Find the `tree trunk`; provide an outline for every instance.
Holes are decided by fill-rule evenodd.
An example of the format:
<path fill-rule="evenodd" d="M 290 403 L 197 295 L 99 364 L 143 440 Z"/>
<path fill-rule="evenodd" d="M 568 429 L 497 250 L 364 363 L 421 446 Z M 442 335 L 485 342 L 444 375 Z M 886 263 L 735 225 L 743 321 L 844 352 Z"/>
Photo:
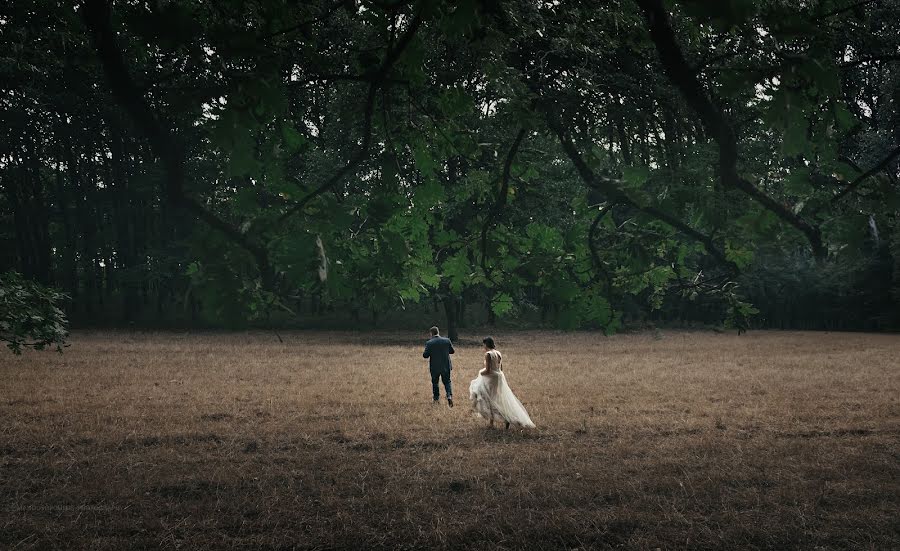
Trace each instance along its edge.
<path fill-rule="evenodd" d="M 137 253 L 134 232 L 134 213 L 131 207 L 129 184 L 129 174 L 126 166 L 128 155 L 125 141 L 114 122 L 110 128 L 110 148 L 112 152 L 111 165 L 111 179 L 115 192 L 115 217 L 117 265 L 111 272 L 115 272 L 122 301 L 122 320 L 127 323 L 135 321 L 140 305 L 139 293 L 140 281 L 137 265 Z"/>
<path fill-rule="evenodd" d="M 60 252 L 62 257 L 61 268 L 62 272 L 60 280 L 64 289 L 69 295 L 71 299 L 67 309 L 74 309 L 78 294 L 78 284 L 76 263 L 77 237 L 72 218 L 71 205 L 71 195 L 64 181 L 65 171 L 58 165 L 56 173 L 56 193 L 60 219 L 63 226 L 63 232 L 64 246 Z M 69 171 L 72 167 L 67 167 Z"/>
<path fill-rule="evenodd" d="M 40 172 L 40 165 L 34 143 L 29 145 L 24 158 L 9 180 L 7 191 L 12 206 L 16 235 L 17 250 L 22 274 L 27 278 L 45 284 L 50 283 L 50 272 L 51 258 L 49 238 L 49 220 L 43 183 Z"/>
<path fill-rule="evenodd" d="M 447 326 L 447 337 L 452 340 L 458 340 L 458 334 L 459 302 L 455 297 L 447 296 L 442 299 L 445 311 Z"/>

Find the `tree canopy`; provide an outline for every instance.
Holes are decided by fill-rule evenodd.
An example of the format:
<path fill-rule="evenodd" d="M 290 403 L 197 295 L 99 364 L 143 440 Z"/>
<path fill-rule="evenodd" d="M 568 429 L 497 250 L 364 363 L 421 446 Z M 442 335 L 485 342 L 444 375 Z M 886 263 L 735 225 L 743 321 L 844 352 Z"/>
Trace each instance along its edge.
<path fill-rule="evenodd" d="M 11 1 L 0 7 L 0 110 L 0 238 L 4 243 L 1 268 L 17 268 L 29 279 L 65 290 L 72 319 L 92 322 L 105 315 L 114 323 L 170 322 L 185 318 L 219 324 L 288 322 L 336 311 L 377 317 L 418 304 L 440 304 L 451 334 L 471 311 L 565 328 L 618 329 L 622 324 L 653 319 L 783 327 L 886 329 L 900 325 L 900 168 L 900 1 L 663 0 L 559 1 L 175 1 Z"/>

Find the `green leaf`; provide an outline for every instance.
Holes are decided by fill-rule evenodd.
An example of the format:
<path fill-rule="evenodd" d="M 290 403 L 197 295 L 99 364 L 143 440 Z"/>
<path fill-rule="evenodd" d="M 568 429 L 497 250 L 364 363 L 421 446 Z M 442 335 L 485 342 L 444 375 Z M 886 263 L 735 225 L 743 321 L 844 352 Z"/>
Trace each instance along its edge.
<path fill-rule="evenodd" d="M 186 275 L 193 276 L 197 275 L 201 272 L 201 268 L 199 263 L 195 261 L 190 263 L 187 267 L 185 271 Z"/>
<path fill-rule="evenodd" d="M 611 307 L 607 299 L 597 294 L 591 294 L 583 303 L 583 309 L 581 315 L 582 319 L 586 322 L 596 323 L 605 327 L 611 321 L 612 311 Z"/>
<path fill-rule="evenodd" d="M 450 4 L 455 6 L 452 12 L 445 20 L 443 27 L 449 36 L 464 36 L 469 34 L 478 24 L 478 14 L 477 7 L 478 3 L 474 0 L 458 0 Z"/>
<path fill-rule="evenodd" d="M 837 161 L 832 166 L 832 173 L 845 181 L 852 181 L 860 173 L 857 169 L 845 162 Z"/>
<path fill-rule="evenodd" d="M 549 252 L 555 251 L 562 247 L 563 243 L 563 239 L 561 233 L 557 229 L 547 225 L 538 223 L 530 223 L 526 228 L 526 235 L 531 238 L 534 249 Z"/>
<path fill-rule="evenodd" d="M 403 70 L 403 75 L 407 77 L 412 83 L 419 84 L 424 84 L 427 78 L 424 68 L 427 52 L 426 47 L 421 37 L 417 34 L 412 39 L 404 50 L 400 58 L 399 63 Z"/>
<path fill-rule="evenodd" d="M 646 275 L 647 281 L 650 285 L 656 288 L 661 288 L 675 276 L 674 272 L 671 267 L 666 265 L 667 266 L 657 266 L 648 271 Z"/>
<path fill-rule="evenodd" d="M 435 170 L 436 164 L 428 147 L 423 140 L 419 139 L 413 146 L 413 153 L 417 168 L 427 178 L 431 178 L 433 175 Z"/>
<path fill-rule="evenodd" d="M 416 187 L 414 194 L 413 201 L 414 205 L 418 208 L 428 209 L 442 202 L 445 198 L 445 193 L 443 188 L 437 180 L 433 178 L 428 178 L 423 183 Z"/>
<path fill-rule="evenodd" d="M 785 181 L 785 191 L 793 195 L 804 197 L 808 195 L 812 192 L 812 187 L 810 183 L 810 177 L 811 173 L 809 169 L 805 167 L 804 168 L 794 169 Z"/>
<path fill-rule="evenodd" d="M 459 251 L 442 263 L 441 268 L 443 276 L 448 280 L 451 290 L 455 293 L 461 293 L 466 283 L 470 281 L 471 267 L 464 251 Z"/>
<path fill-rule="evenodd" d="M 733 69 L 724 69 L 719 78 L 720 90 L 721 94 L 727 97 L 735 96 L 743 91 L 751 89 L 751 83 L 746 72 Z"/>
<path fill-rule="evenodd" d="M 234 132 L 228 160 L 227 174 L 232 177 L 238 177 L 255 174 L 258 168 L 255 158 L 255 144 L 249 131 L 243 128 L 235 128 Z"/>
<path fill-rule="evenodd" d="M 787 118 L 785 124 L 785 131 L 783 139 L 783 151 L 785 155 L 794 155 L 806 152 L 809 148 L 808 131 L 809 127 L 808 122 L 802 110 L 797 106 L 792 106 L 787 112 Z"/>
<path fill-rule="evenodd" d="M 576 304 L 574 305 L 569 305 L 562 308 L 556 320 L 556 324 L 560 329 L 567 330 L 573 330 L 578 328 L 580 324 L 580 307 Z"/>
<path fill-rule="evenodd" d="M 840 88 L 840 75 L 837 67 L 832 63 L 819 59 L 809 59 L 800 65 L 799 70 L 817 89 L 822 91 L 827 94 L 835 94 L 839 92 Z"/>
<path fill-rule="evenodd" d="M 15 354 L 21 354 L 23 349 L 43 350 L 48 346 L 55 346 L 60 353 L 68 335 L 67 331 L 68 321 L 62 311 L 57 305 L 68 297 L 52 288 L 24 279 L 18 272 L 10 271 L 0 275 L 0 329 L 2 333 L 0 337 L 7 342 L 7 347 Z"/>
<path fill-rule="evenodd" d="M 839 130 L 844 131 L 851 129 L 857 124 L 855 117 L 842 101 L 835 101 L 833 105 L 833 111 L 836 124 Z"/>
<path fill-rule="evenodd" d="M 258 208 L 257 195 L 257 190 L 252 187 L 244 187 L 235 194 L 233 198 L 232 204 L 237 212 L 248 214 L 253 213 Z"/>
<path fill-rule="evenodd" d="M 575 300 L 581 295 L 581 289 L 573 282 L 570 280 L 564 279 L 555 282 L 549 293 L 557 303 L 567 303 Z"/>
<path fill-rule="evenodd" d="M 646 183 L 650 176 L 650 168 L 643 166 L 631 166 L 629 167 L 625 167 L 622 171 L 624 180 L 628 185 L 628 187 L 639 187 Z"/>
<path fill-rule="evenodd" d="M 513 309 L 513 302 L 511 297 L 506 293 L 500 293 L 494 297 L 494 298 L 491 302 L 491 308 L 494 314 L 499 317 L 504 315 Z"/>
<path fill-rule="evenodd" d="M 282 137 L 285 147 L 289 152 L 294 153 L 298 152 L 303 149 L 307 145 L 308 141 L 303 135 L 296 130 L 292 124 L 284 122 L 281 127 Z"/>
<path fill-rule="evenodd" d="M 460 240 L 458 233 L 451 229 L 450 230 L 439 229 L 435 231 L 434 240 L 435 244 L 440 247 L 444 247 Z"/>
<path fill-rule="evenodd" d="M 461 88 L 456 87 L 447 90 L 442 93 L 438 100 L 439 105 L 444 114 L 449 117 L 460 116 L 470 111 L 473 106 L 473 99 Z"/>
<path fill-rule="evenodd" d="M 726 241 L 725 248 L 725 255 L 726 259 L 734 263 L 738 268 L 742 269 L 748 266 L 752 262 L 754 254 L 751 250 L 737 246 L 731 241 Z"/>

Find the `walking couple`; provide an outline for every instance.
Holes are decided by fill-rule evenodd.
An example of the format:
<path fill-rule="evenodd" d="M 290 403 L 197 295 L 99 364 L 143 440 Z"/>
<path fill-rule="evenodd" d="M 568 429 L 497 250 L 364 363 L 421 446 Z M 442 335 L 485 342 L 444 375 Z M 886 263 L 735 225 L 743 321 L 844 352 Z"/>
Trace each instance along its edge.
<path fill-rule="evenodd" d="M 469 395 L 475 413 L 488 420 L 491 427 L 495 421 L 504 423 L 507 429 L 512 425 L 530 428 L 535 427 L 526 410 L 510 389 L 502 368 L 502 354 L 496 349 L 493 337 L 487 337 L 482 340 L 484 347 L 484 367 L 470 384 Z M 450 339 L 440 336 L 438 327 L 430 327 L 431 338 L 426 342 L 423 357 L 428 359 L 431 377 L 434 403 L 440 400 L 439 382 L 443 382 L 449 406 L 453 408 L 453 399 L 451 377 L 452 363 L 449 356 L 455 352 Z"/>

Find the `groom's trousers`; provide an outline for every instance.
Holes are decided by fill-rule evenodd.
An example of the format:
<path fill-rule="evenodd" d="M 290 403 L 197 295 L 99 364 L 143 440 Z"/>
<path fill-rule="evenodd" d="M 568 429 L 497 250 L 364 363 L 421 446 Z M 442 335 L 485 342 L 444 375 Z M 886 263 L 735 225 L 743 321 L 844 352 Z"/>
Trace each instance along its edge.
<path fill-rule="evenodd" d="M 452 397 L 451 369 L 430 369 L 431 376 L 433 395 L 434 400 L 436 401 L 440 399 L 439 385 L 439 380 L 442 380 L 448 399 Z"/>

